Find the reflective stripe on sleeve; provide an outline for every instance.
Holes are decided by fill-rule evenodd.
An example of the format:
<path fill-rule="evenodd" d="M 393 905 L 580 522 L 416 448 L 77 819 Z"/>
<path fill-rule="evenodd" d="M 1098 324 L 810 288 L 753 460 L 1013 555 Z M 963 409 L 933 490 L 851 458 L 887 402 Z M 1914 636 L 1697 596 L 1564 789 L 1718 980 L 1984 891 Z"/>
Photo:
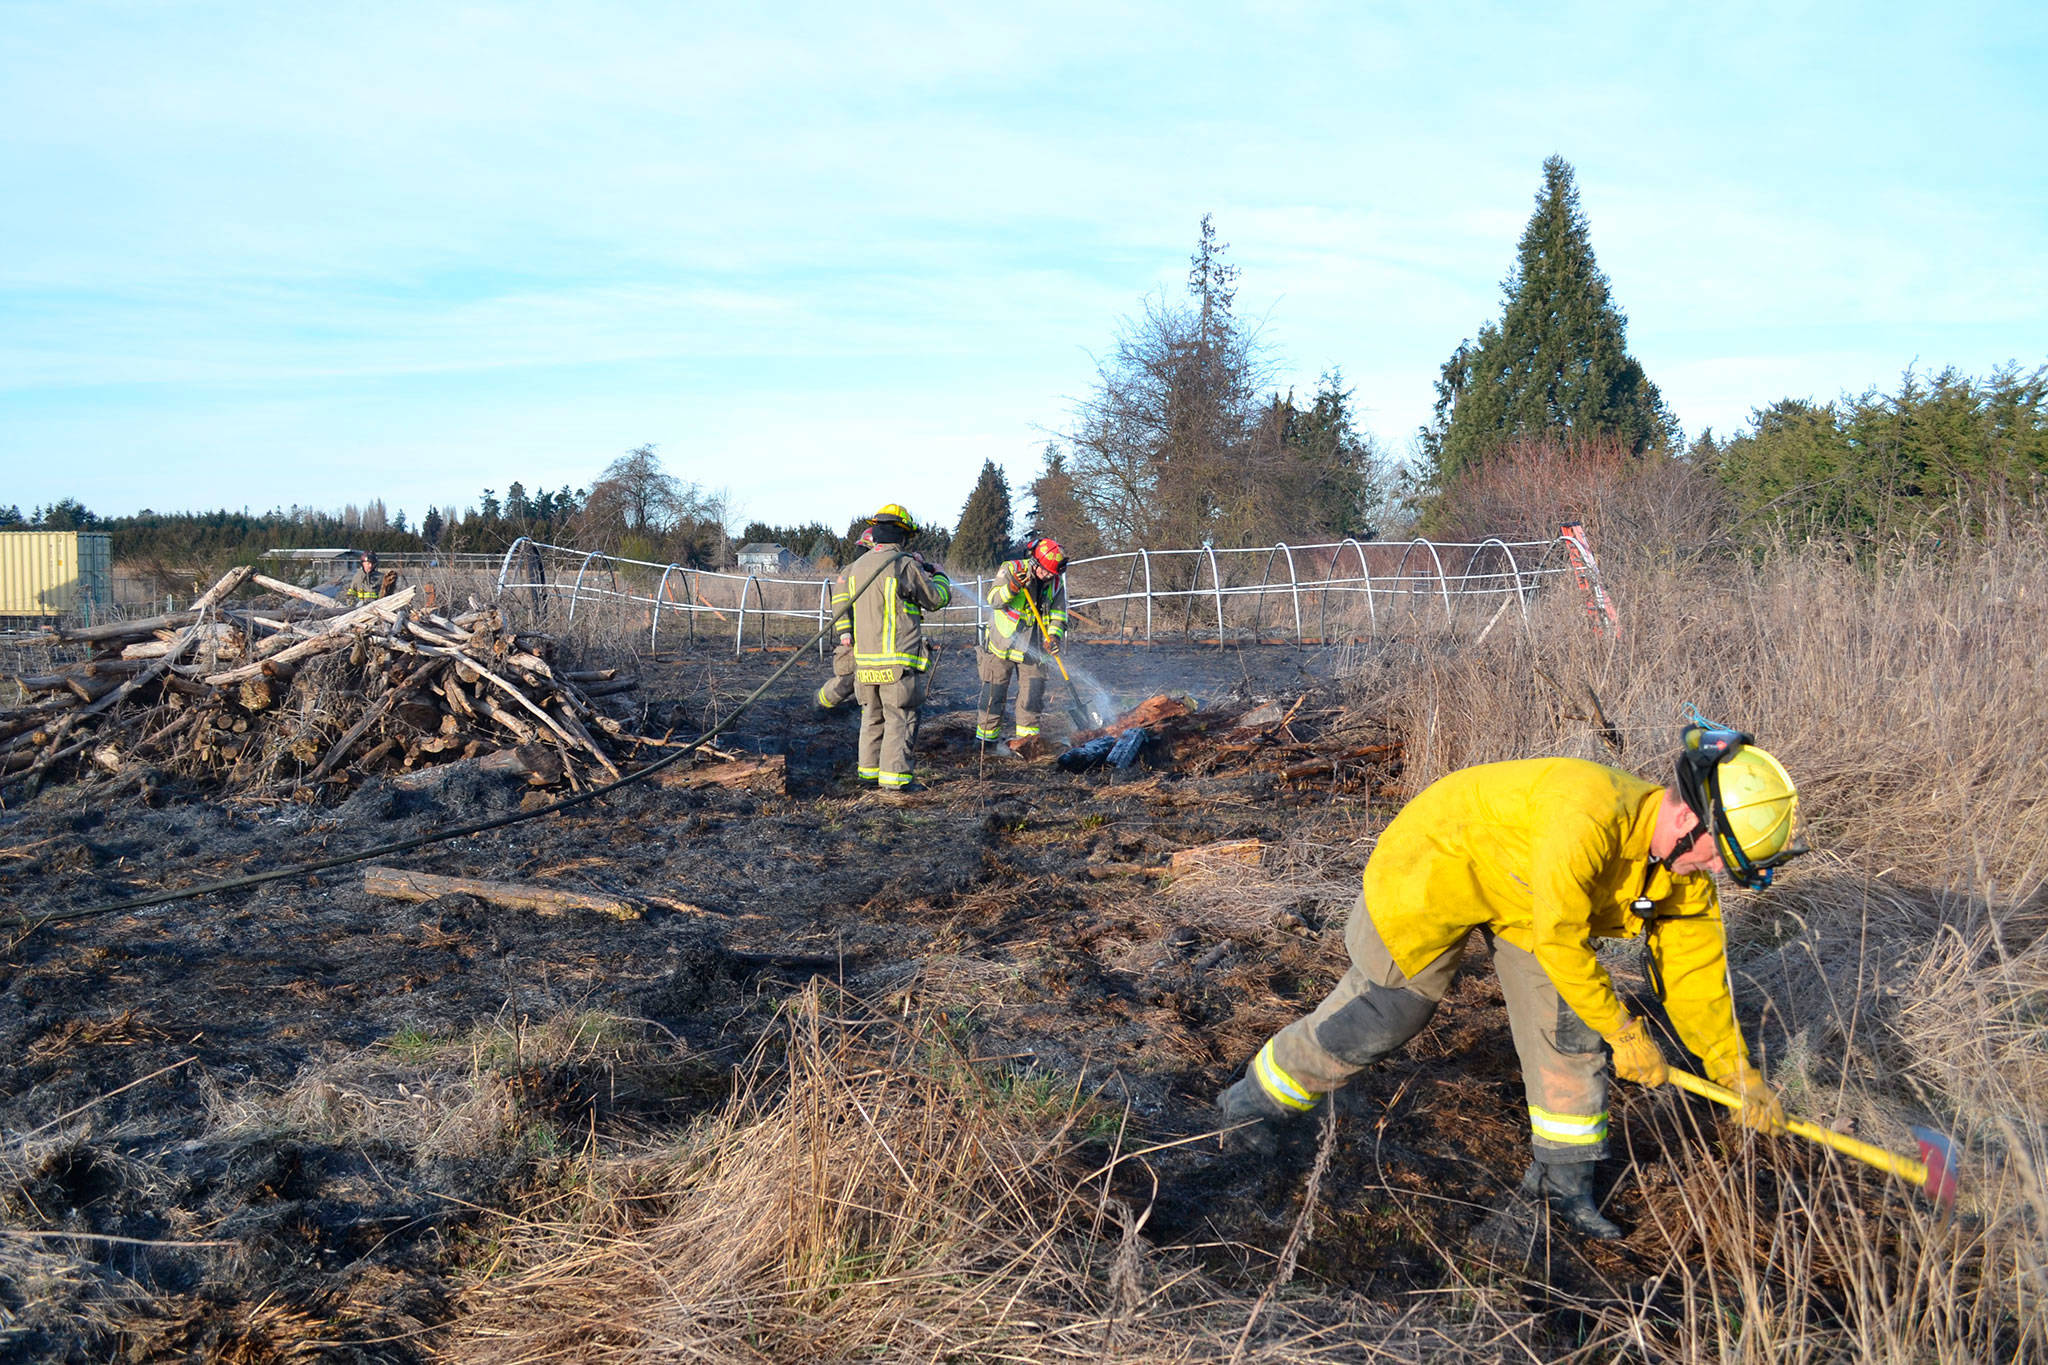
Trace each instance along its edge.
<path fill-rule="evenodd" d="M 1321 1098 L 1320 1092 L 1313 1092 L 1297 1083 L 1278 1066 L 1273 1057 L 1273 1042 L 1269 1038 L 1254 1059 L 1254 1072 L 1261 1086 L 1269 1096 L 1285 1106 L 1298 1111 L 1311 1110 Z"/>
<path fill-rule="evenodd" d="M 1604 1112 L 1593 1115 L 1567 1115 L 1553 1113 L 1532 1104 L 1528 1106 L 1533 1135 L 1537 1140 L 1560 1145 L 1593 1145 L 1603 1142 L 1607 1137 L 1608 1115 Z"/>

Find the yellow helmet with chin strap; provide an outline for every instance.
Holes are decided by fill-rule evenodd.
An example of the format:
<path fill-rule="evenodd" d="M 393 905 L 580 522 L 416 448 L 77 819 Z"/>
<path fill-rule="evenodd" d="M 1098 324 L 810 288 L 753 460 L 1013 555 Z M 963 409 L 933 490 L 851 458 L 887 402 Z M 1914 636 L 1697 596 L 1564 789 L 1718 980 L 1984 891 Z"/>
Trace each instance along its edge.
<path fill-rule="evenodd" d="M 1799 835 L 1797 787 L 1787 771 L 1771 754 L 1755 746 L 1750 735 L 1697 719 L 1683 731 L 1677 783 L 1683 800 L 1713 837 L 1727 871 L 1742 886 L 1759 888 L 1771 885 L 1776 867 L 1809 849 Z"/>
<path fill-rule="evenodd" d="M 908 532 L 915 535 L 920 529 L 914 518 L 901 504 L 891 503 L 884 505 L 869 518 L 870 523 L 892 523 L 900 525 Z"/>

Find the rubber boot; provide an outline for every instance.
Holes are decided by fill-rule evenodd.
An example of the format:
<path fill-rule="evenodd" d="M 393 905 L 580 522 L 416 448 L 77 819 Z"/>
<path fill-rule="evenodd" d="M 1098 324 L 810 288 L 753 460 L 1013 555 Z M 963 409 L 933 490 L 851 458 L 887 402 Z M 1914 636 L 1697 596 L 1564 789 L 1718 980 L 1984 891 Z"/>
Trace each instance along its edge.
<path fill-rule="evenodd" d="M 1521 1193 L 1531 1198 L 1543 1197 L 1554 1212 L 1573 1228 L 1586 1236 L 1601 1240 L 1616 1240 L 1626 1236 L 1620 1227 L 1602 1215 L 1592 1200 L 1593 1162 L 1551 1163 L 1539 1159 L 1532 1162 L 1521 1184 Z"/>
<path fill-rule="evenodd" d="M 1271 1098 L 1252 1076 L 1245 1075 L 1221 1092 L 1216 1100 L 1223 1126 L 1246 1125 L 1222 1134 L 1220 1141 L 1225 1152 L 1270 1157 L 1277 1153 L 1281 1131 L 1298 1116 Z"/>

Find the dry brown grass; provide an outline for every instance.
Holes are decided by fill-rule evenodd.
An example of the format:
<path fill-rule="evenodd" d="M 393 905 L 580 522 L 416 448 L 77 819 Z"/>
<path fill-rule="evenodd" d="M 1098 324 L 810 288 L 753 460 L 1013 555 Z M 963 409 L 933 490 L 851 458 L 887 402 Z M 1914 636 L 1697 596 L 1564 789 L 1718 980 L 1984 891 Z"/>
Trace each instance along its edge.
<path fill-rule="evenodd" d="M 1268 1294 L 1271 1272 L 1230 1283 L 1143 1236 L 1146 1159 L 1121 1140 L 1121 1116 L 1085 1090 L 972 1062 L 928 992 L 893 995 L 886 1012 L 819 990 L 797 1000 L 763 1042 L 730 1105 L 663 1149 L 586 1153 L 548 1194 L 500 1224 L 443 1349 L 458 1361 L 1621 1359 L 1662 1362 L 1959 1361 L 2048 1357 L 2047 1014 L 2048 752 L 2033 737 L 2048 708 L 2048 540 L 2038 526 L 2005 527 L 1980 544 L 1869 567 L 1814 546 L 1685 570 L 1641 546 L 1613 556 L 1622 631 L 1595 635 L 1572 600 L 1538 603 L 1530 631 L 1495 630 L 1484 643 L 1415 637 L 1361 659 L 1358 698 L 1392 715 L 1407 744 L 1408 786 L 1477 761 L 1569 752 L 1663 776 L 1688 707 L 1751 729 L 1799 775 L 1817 854 L 1793 866 L 1769 894 L 1728 896 L 1740 1013 L 1795 1110 L 1908 1151 L 1907 1121 L 1931 1118 L 1966 1145 L 1965 1198 L 1944 1216 L 1896 1184 L 1791 1139 L 1729 1144 L 1717 1132 L 1643 1154 L 1650 1242 L 1667 1249 L 1658 1275 L 1579 1304 L 1575 1338 L 1546 1334 L 1541 1315 L 1561 1293 L 1471 1248 L 1446 1246 L 1443 1306 L 1398 1313 L 1308 1284 Z M 1261 865 L 1178 885 L 1175 909 L 1256 938 L 1296 901 L 1348 902 L 1370 840 L 1271 848 Z M 1666 1103 L 1624 1091 L 1624 1105 Z"/>
<path fill-rule="evenodd" d="M 1113 1165 L 1143 1189 L 1144 1152 L 1122 1150 L 1123 1116 L 1075 1086 L 1052 1086 L 970 1058 L 942 1016 L 879 1017 L 838 992 L 815 987 L 792 1003 L 758 1052 L 734 1101 L 674 1147 L 593 1160 L 553 1200 L 503 1224 L 497 1255 L 480 1266 L 445 1351 L 457 1361 L 1144 1361 L 1314 1361 L 1424 1358 L 1422 1321 L 1317 1294 L 1267 1298 L 1217 1285 L 1189 1254 L 1153 1249 L 1142 1236 L 1145 1203 L 1110 1191 Z"/>
<path fill-rule="evenodd" d="M 2037 738 L 2048 711 L 2048 534 L 2035 522 L 2000 525 L 1986 540 L 1869 566 L 1820 545 L 1780 547 L 1755 559 L 1680 569 L 1638 550 L 1615 557 L 1632 568 L 1608 578 L 1623 620 L 1614 634 L 1590 632 L 1576 602 L 1558 597 L 1537 608 L 1530 631 L 1409 651 L 1406 667 L 1361 669 L 1360 691 L 1398 718 L 1414 786 L 1468 763 L 1570 753 L 1665 778 L 1689 708 L 1753 731 L 1797 776 L 1816 854 L 1793 865 L 1770 892 L 1726 894 L 1739 1012 L 1795 1110 L 1911 1153 L 1908 1121 L 1932 1121 L 1968 1146 L 1964 1218 L 1944 1225 L 1905 1209 L 1873 1222 L 1858 1201 L 1818 1190 L 1786 1145 L 1761 1149 L 1792 1209 L 1749 1201 L 1743 1189 L 1699 1189 L 1685 1202 L 1697 1275 L 1739 1295 L 1678 1335 L 1675 1359 L 1971 1360 L 2002 1332 L 2042 1350 L 2048 1138 L 2048 846 L 2048 750 Z M 1816 1317 L 1842 1324 L 1816 1334 Z"/>

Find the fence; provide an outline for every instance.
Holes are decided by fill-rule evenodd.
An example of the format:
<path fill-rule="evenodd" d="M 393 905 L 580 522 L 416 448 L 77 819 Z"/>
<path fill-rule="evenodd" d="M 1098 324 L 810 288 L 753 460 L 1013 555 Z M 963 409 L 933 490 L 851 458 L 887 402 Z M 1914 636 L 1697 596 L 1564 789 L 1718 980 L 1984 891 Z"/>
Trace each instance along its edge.
<path fill-rule="evenodd" d="M 1483 620 L 1487 630 L 1512 606 L 1526 620 L 1532 595 L 1550 586 L 1572 587 L 1590 565 L 1574 565 L 1571 542 L 1562 536 L 1551 540 L 1510 542 L 1495 538 L 1476 543 L 1344 541 L 1317 545 L 1246 548 L 1143 549 L 1072 561 L 1068 568 L 1068 610 L 1080 629 L 1096 640 L 1150 643 L 1162 633 L 1190 640 L 1317 645 L 1376 638 L 1393 632 Z M 641 561 L 519 538 L 507 549 L 495 585 L 501 598 L 522 594 L 538 616 L 562 609 L 573 624 L 579 610 L 602 606 L 643 618 L 651 652 L 658 649 L 663 628 L 690 641 L 730 638 L 736 653 L 745 650 L 751 621 L 756 645 L 766 646 L 772 635 L 809 637 L 829 620 L 831 579 L 752 573 L 729 573 Z M 978 630 L 986 624 L 989 575 L 954 576 L 954 604 L 924 617 L 926 630 Z"/>

